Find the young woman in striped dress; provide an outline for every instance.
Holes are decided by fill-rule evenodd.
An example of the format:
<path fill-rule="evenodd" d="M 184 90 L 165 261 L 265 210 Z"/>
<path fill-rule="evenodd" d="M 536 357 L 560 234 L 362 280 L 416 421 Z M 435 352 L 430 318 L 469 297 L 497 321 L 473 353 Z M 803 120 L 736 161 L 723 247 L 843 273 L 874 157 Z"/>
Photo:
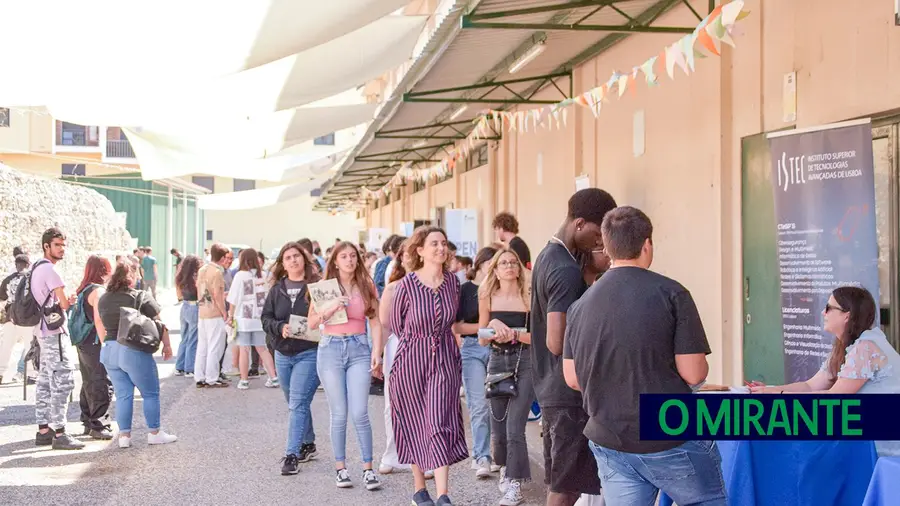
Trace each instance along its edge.
<path fill-rule="evenodd" d="M 447 268 L 449 252 L 445 231 L 436 227 L 420 227 L 406 243 L 408 275 L 397 286 L 392 304 L 390 327 L 400 340 L 392 368 L 389 388 L 393 427 L 400 462 L 412 464 L 415 489 L 412 504 L 416 506 L 452 506 L 449 496 L 449 465 L 468 459 L 459 395 L 462 381 L 460 352 L 452 331 L 459 300 L 459 280 Z M 438 500 L 433 502 L 426 488 L 424 473 L 427 469 L 434 471 Z"/>

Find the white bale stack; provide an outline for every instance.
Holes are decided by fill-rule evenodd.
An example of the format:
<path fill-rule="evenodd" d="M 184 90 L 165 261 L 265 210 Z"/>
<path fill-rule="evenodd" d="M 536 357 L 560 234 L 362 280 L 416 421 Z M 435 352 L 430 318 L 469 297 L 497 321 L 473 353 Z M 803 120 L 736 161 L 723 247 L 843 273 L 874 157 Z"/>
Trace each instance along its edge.
<path fill-rule="evenodd" d="M 109 257 L 112 263 L 116 254 L 130 253 L 132 238 L 125 228 L 109 200 L 99 193 L 89 188 L 66 183 L 55 179 L 30 175 L 0 164 L 0 275 L 12 270 L 14 266 L 12 251 L 15 246 L 24 246 L 33 262 L 41 256 L 40 238 L 43 232 L 50 227 L 58 227 L 66 234 L 68 246 L 65 257 L 57 266 L 69 290 L 74 290 L 80 282 L 87 257 L 91 254 L 99 254 Z"/>

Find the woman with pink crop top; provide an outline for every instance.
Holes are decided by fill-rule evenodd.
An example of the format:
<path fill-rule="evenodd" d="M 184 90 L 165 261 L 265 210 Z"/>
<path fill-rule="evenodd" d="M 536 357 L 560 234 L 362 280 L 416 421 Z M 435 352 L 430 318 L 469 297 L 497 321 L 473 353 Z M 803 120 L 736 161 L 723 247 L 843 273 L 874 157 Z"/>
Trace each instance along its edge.
<path fill-rule="evenodd" d="M 332 446 L 336 463 L 336 485 L 340 488 L 353 487 L 346 465 L 346 435 L 348 414 L 356 429 L 364 466 L 362 480 L 368 491 L 382 487 L 373 468 L 373 436 L 368 414 L 368 398 L 372 375 L 381 376 L 381 357 L 383 345 L 381 327 L 378 317 L 378 297 L 373 281 L 367 271 L 356 246 L 349 242 L 340 242 L 333 250 L 326 264 L 325 279 L 338 279 L 343 295 L 336 305 L 325 310 L 320 314 L 310 308 L 308 325 L 312 329 L 324 324 L 324 331 L 318 348 L 317 365 L 318 374 L 326 393 L 330 412 Z M 348 322 L 340 324 L 327 323 L 340 308 L 346 310 Z M 372 342 L 370 346 L 366 329 L 368 324 L 371 330 Z"/>

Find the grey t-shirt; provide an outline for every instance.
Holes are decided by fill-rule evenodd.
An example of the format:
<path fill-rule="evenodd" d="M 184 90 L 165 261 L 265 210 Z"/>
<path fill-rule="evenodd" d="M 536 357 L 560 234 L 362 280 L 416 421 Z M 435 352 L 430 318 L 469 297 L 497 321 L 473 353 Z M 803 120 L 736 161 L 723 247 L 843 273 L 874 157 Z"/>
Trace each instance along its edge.
<path fill-rule="evenodd" d="M 541 252 L 535 260 L 532 281 L 531 331 L 532 335 L 532 367 L 537 399 L 541 407 L 582 407 L 582 395 L 566 385 L 562 371 L 562 358 L 552 354 L 547 347 L 547 314 L 553 312 L 566 313 L 574 302 L 578 300 L 587 288 L 579 265 L 572 257 L 564 246 L 551 241 Z"/>
<path fill-rule="evenodd" d="M 569 309 L 563 357 L 574 360 L 576 372 L 584 399 L 584 408 L 590 419 L 583 433 L 592 441 L 602 446 L 627 453 L 649 453 L 662 451 L 679 446 L 682 441 L 641 441 L 639 431 L 639 397 L 641 393 L 672 394 L 690 393 L 691 389 L 680 376 L 675 365 L 675 354 L 710 354 L 710 349 L 697 308 L 688 290 L 672 279 L 639 267 L 618 267 L 608 271 Z"/>

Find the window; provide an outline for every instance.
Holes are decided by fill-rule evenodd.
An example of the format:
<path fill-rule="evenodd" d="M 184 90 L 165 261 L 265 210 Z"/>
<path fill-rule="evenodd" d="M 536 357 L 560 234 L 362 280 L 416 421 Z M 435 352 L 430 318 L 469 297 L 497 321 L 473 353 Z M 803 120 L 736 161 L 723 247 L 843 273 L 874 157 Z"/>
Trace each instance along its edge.
<path fill-rule="evenodd" d="M 333 132 L 331 133 L 314 139 L 314 145 L 318 145 L 335 146 L 335 135 Z"/>
<path fill-rule="evenodd" d="M 471 151 L 469 156 L 465 163 L 464 170 L 466 172 L 488 164 L 488 144 L 483 144 Z"/>
<path fill-rule="evenodd" d="M 256 180 L 238 179 L 233 179 L 233 191 L 237 192 L 242 191 L 247 191 L 256 189 Z"/>
<path fill-rule="evenodd" d="M 99 128 L 96 126 L 84 126 L 66 122 L 56 121 L 57 128 L 56 145 L 63 146 L 95 147 L 99 147 Z"/>
<path fill-rule="evenodd" d="M 203 187 L 209 190 L 210 192 L 214 192 L 215 182 L 214 177 L 210 176 L 192 176 L 192 183 Z"/>
<path fill-rule="evenodd" d="M 213 239 L 213 230 L 206 230 L 206 240 L 208 241 L 212 241 Z"/>
<path fill-rule="evenodd" d="M 86 168 L 85 164 L 62 164 L 62 176 L 86 176 Z"/>
<path fill-rule="evenodd" d="M 10 112 L 9 108 L 0 108 L 0 127 L 10 127 Z"/>

